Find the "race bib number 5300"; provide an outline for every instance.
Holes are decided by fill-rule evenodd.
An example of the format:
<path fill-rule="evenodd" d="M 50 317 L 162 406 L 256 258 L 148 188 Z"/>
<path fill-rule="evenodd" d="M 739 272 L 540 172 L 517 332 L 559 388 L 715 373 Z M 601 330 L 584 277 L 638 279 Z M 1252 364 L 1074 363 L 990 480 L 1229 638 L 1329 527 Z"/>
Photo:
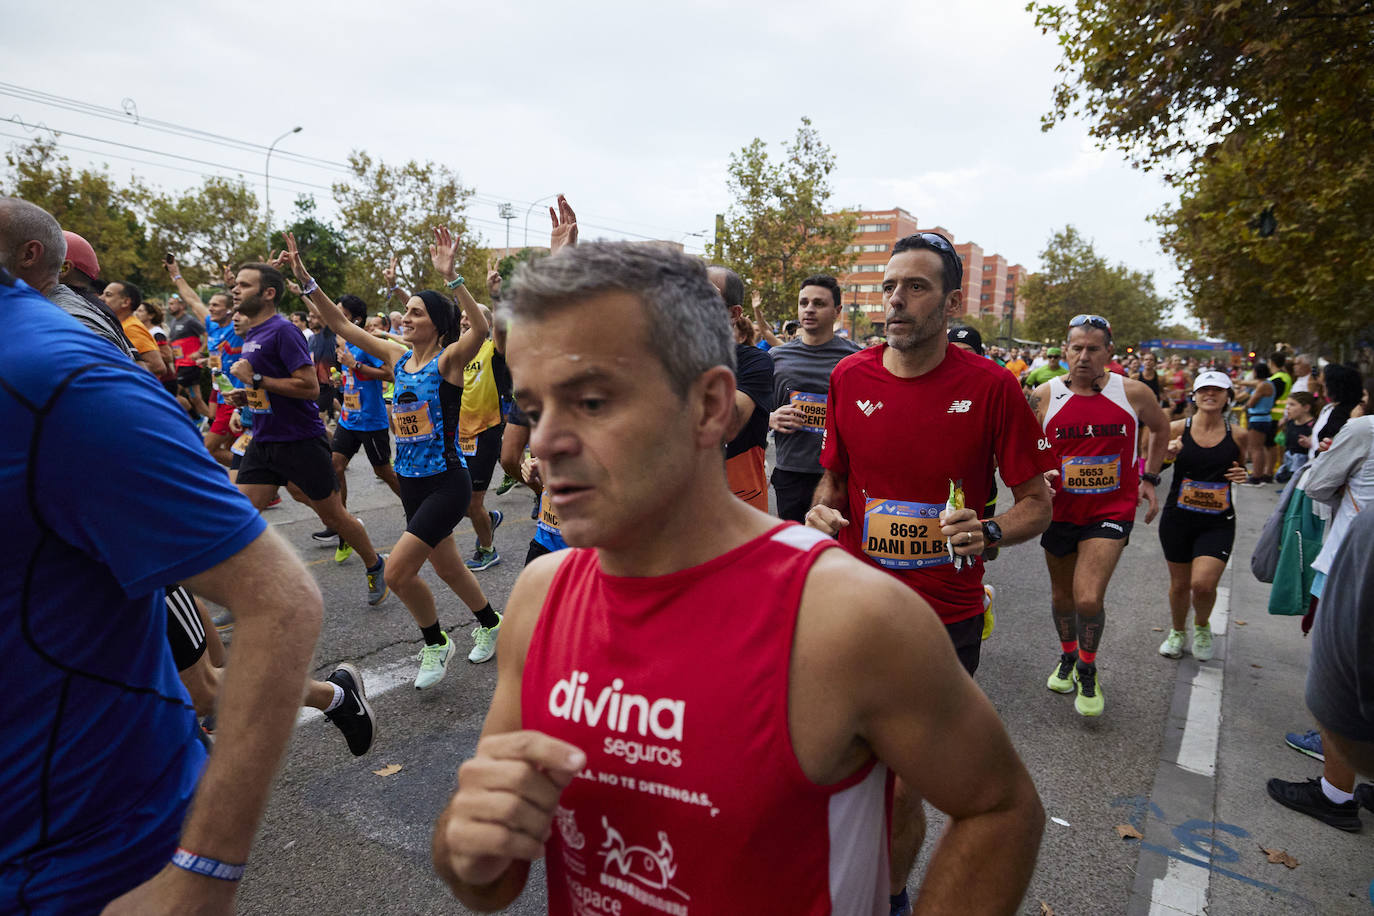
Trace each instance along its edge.
<path fill-rule="evenodd" d="M 1119 454 L 1106 456 L 1076 456 L 1064 458 L 1061 469 L 1064 490 L 1073 494 L 1086 495 L 1112 492 L 1119 488 L 1121 460 Z"/>
<path fill-rule="evenodd" d="M 868 499 L 865 505 L 863 544 L 864 552 L 880 565 L 889 569 L 915 569 L 947 564 L 951 562 L 938 518 L 945 504 L 929 504 L 892 500 Z"/>

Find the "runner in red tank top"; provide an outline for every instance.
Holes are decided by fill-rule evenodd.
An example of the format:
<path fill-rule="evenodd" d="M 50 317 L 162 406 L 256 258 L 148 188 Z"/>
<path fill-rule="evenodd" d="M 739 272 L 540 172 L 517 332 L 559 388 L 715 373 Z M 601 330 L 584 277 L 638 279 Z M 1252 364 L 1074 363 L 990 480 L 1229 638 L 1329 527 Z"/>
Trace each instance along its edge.
<path fill-rule="evenodd" d="M 435 827 L 435 869 L 467 906 L 483 910 L 504 908 L 523 890 L 532 858 L 547 856 L 549 911 L 554 914 L 883 914 L 888 911 L 886 832 L 889 773 L 894 772 L 951 817 L 946 841 L 927 869 L 927 901 L 932 911 L 1014 912 L 1028 881 L 1044 819 L 1035 792 L 993 709 L 964 672 L 928 605 L 895 579 L 849 556 L 820 533 L 767 516 L 731 495 L 721 450 L 735 413 L 732 334 L 700 260 L 666 250 L 619 242 L 580 246 L 521 269 L 515 278 L 508 346 L 517 403 L 531 420 L 531 443 L 570 549 L 535 559 L 516 582 L 502 629 L 498 681 L 476 756 L 460 768 L 458 789 Z"/>
<path fill-rule="evenodd" d="M 1076 693 L 1075 708 L 1083 716 L 1099 716 L 1105 707 L 1095 662 L 1105 620 L 1104 601 L 1107 585 L 1128 539 L 1140 497 L 1148 500 L 1147 525 L 1159 511 L 1155 488 L 1168 441 L 1169 423 L 1152 390 L 1142 382 L 1106 371 L 1113 347 L 1110 323 L 1103 317 L 1083 314 L 1071 319 L 1066 350 L 1070 374 L 1040 385 L 1030 398 L 1058 460 L 1053 520 L 1041 540 L 1051 579 L 1053 617 L 1061 645 L 1061 656 L 1046 685 L 1056 693 Z M 1151 430 L 1145 474 L 1138 474 L 1135 458 L 1141 423 Z"/>

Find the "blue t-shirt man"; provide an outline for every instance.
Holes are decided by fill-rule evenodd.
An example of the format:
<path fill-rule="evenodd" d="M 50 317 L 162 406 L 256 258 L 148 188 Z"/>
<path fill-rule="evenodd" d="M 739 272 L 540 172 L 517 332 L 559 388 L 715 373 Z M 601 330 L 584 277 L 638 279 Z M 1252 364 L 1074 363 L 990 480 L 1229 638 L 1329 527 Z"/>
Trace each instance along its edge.
<path fill-rule="evenodd" d="M 232 318 L 227 316 L 224 323 L 220 324 L 207 316 L 205 322 L 208 356 L 219 356 L 221 370 L 235 388 L 244 387 L 244 382 L 230 373 L 233 363 L 240 358 L 244 340 L 234 332 Z"/>
<path fill-rule="evenodd" d="M 359 378 L 355 372 L 345 368 L 343 374 L 346 380 L 342 393 L 343 409 L 340 422 L 344 428 L 357 432 L 373 432 L 387 429 L 388 421 L 383 393 L 383 382 L 379 379 L 365 380 Z M 383 368 L 383 360 L 366 352 L 352 343 L 346 343 L 347 350 L 359 364 L 376 369 Z"/>
<path fill-rule="evenodd" d="M 0 575 L 16 587 L 0 590 L 0 685 L 6 698 L 0 712 L 0 913 L 97 913 L 105 903 L 145 881 L 167 865 L 205 760 L 193 708 L 178 676 L 167 640 L 163 586 L 206 571 L 233 556 L 262 534 L 265 524 L 206 451 L 188 418 L 155 380 L 42 296 L 0 270 L 0 309 L 12 326 L 0 339 L 0 507 L 7 525 Z"/>

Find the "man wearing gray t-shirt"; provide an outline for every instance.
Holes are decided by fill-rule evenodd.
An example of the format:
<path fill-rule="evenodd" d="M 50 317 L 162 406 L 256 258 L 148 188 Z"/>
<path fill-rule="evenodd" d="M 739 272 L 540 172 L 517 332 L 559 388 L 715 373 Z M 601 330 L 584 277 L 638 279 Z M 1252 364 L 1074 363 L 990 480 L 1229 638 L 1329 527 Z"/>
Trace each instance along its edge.
<path fill-rule="evenodd" d="M 774 403 L 779 405 L 769 416 L 769 427 L 773 430 L 776 450 L 775 467 L 771 477 L 779 518 L 803 522 L 823 473 L 819 461 L 825 424 L 825 413 L 831 371 L 843 359 L 861 348 L 849 339 L 836 336 L 834 326 L 841 309 L 841 289 L 834 277 L 822 275 L 805 278 L 800 288 L 797 313 L 800 327 L 796 338 L 768 351 L 774 362 Z"/>

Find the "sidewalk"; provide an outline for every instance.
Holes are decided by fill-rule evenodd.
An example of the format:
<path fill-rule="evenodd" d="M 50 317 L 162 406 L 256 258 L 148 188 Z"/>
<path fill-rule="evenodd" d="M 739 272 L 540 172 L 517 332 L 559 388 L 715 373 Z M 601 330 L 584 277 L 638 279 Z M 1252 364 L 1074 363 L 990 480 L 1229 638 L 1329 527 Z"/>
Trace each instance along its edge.
<path fill-rule="evenodd" d="M 1365 833 L 1348 834 L 1280 806 L 1268 797 L 1264 785 L 1271 776 L 1293 781 L 1320 776 L 1321 764 L 1286 747 L 1283 734 L 1314 727 L 1303 698 L 1310 642 L 1300 634 L 1300 618 L 1268 615 L 1269 586 L 1254 579 L 1248 562 L 1264 520 L 1277 502 L 1279 489 L 1271 487 L 1237 489 L 1238 532 L 1232 562 L 1223 578 L 1214 624 L 1217 658 L 1201 665 L 1187 655 L 1181 662 L 1155 786 L 1149 798 L 1138 805 L 1131 822 L 1145 833 L 1129 913 L 1172 915 L 1177 913 L 1237 916 L 1243 914 L 1374 913 L 1369 896 L 1374 875 L 1374 815 L 1364 811 Z M 1270 863 L 1262 848 L 1286 852 L 1299 862 L 1295 868 Z"/>

